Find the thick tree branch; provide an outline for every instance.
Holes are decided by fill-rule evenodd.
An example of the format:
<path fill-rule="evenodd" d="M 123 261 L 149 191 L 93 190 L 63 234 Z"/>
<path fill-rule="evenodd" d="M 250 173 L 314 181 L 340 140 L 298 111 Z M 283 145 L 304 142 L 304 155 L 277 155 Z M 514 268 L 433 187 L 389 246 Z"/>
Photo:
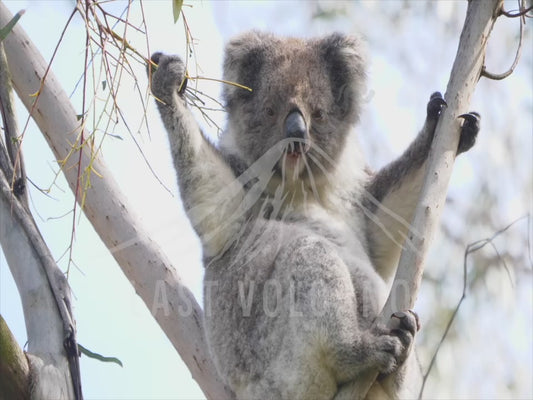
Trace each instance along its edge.
<path fill-rule="evenodd" d="M 60 311 L 66 308 L 63 300 L 68 294 L 68 285 L 48 253 L 33 221 L 27 210 L 13 194 L 4 173 L 0 170 L 0 243 L 21 297 L 28 338 L 28 356 L 32 378 L 32 394 L 37 398 L 75 398 L 67 355 L 64 348 L 65 332 L 64 321 L 71 321 L 69 315 L 64 317 Z M 73 324 L 68 329 L 73 330 Z"/>
<path fill-rule="evenodd" d="M 13 109 L 14 99 L 10 75 L 7 62 L 4 51 L 3 44 L 0 43 L 0 110 L 4 124 L 5 146 L 10 159 L 12 168 L 11 175 L 6 175 L 12 186 L 17 197 L 21 198 L 24 204 L 28 209 L 28 197 L 25 188 L 26 178 L 20 143 L 18 136 L 18 129 L 15 114 Z"/>
<path fill-rule="evenodd" d="M 179 353 L 207 397 L 219 399 L 233 396 L 220 381 L 207 349 L 203 326 L 203 313 L 189 289 L 183 285 L 174 267 L 167 257 L 139 224 L 139 219 L 132 211 L 105 164 L 98 154 L 91 153 L 89 146 L 81 149 L 81 157 L 68 157 L 73 151 L 71 138 L 79 136 L 81 128 L 74 109 L 53 73 L 49 72 L 42 84 L 47 64 L 20 26 L 16 26 L 4 42 L 5 50 L 12 74 L 15 90 L 36 122 L 58 160 L 70 160 L 70 164 L 81 161 L 80 170 L 89 173 L 94 169 L 103 177 L 91 176 L 91 185 L 84 194 L 84 212 L 104 243 L 110 250 L 125 274 L 150 310 L 155 300 L 166 299 L 168 304 L 154 316 L 163 330 Z M 71 188 L 74 192 L 79 179 L 76 168 L 65 164 L 63 171 Z M 10 20 L 11 14 L 0 1 L 0 26 Z M 39 98 L 29 96 L 39 91 Z M 78 201 L 83 197 L 77 194 Z"/>
<path fill-rule="evenodd" d="M 445 95 L 448 106 L 440 117 L 427 164 L 426 174 L 420 197 L 407 238 L 413 246 L 404 246 L 397 271 L 389 297 L 376 323 L 387 324 L 392 313 L 399 310 L 406 310 L 414 307 L 422 277 L 424 262 L 432 239 L 438 226 L 440 215 L 444 206 L 448 186 L 452 171 L 458 145 L 461 121 L 458 116 L 468 111 L 469 104 L 482 70 L 487 42 L 492 28 L 502 6 L 503 0 L 491 0 L 477 1 L 473 0 L 468 3 L 467 13 L 456 56 Z M 364 398 L 370 387 L 377 377 L 377 371 L 370 374 L 364 384 L 355 391 L 357 398 Z"/>
<path fill-rule="evenodd" d="M 0 106 L 6 142 L 0 142 L 2 157 L 0 176 L 0 215 L 2 223 L 0 230 L 0 241 L 21 297 L 26 324 L 27 334 L 33 398 L 52 397 L 82 399 L 78 357 L 74 323 L 70 307 L 70 289 L 66 280 L 54 261 L 38 230 L 29 210 L 24 188 L 25 175 L 19 143 L 15 142 L 18 135 L 10 77 L 2 43 L 0 43 Z"/>

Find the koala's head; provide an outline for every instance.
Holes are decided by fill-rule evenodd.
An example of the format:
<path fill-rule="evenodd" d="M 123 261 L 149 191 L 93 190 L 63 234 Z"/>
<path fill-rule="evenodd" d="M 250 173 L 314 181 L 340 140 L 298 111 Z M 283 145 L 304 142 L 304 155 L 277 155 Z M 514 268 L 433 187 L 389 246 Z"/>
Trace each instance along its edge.
<path fill-rule="evenodd" d="M 351 127 L 358 120 L 365 82 L 365 62 L 362 43 L 356 37 L 334 34 L 320 38 L 307 40 L 291 38 L 281 38 L 268 34 L 253 31 L 241 35 L 230 41 L 226 48 L 224 64 L 224 79 L 249 87 L 251 91 L 232 85 L 225 84 L 223 95 L 228 113 L 228 129 L 221 139 L 222 146 L 237 155 L 249 166 L 271 149 L 278 149 L 273 169 L 278 173 L 290 172 L 303 176 L 304 170 L 317 176 L 333 168 L 341 155 Z"/>

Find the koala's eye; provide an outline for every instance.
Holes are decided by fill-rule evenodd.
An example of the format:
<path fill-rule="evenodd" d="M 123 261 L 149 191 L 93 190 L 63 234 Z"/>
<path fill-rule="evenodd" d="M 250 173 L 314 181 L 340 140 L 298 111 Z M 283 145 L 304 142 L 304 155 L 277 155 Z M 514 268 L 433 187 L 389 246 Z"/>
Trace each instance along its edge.
<path fill-rule="evenodd" d="M 323 110 L 321 109 L 316 109 L 312 114 L 312 118 L 317 121 L 323 121 L 325 117 L 325 114 Z"/>
<path fill-rule="evenodd" d="M 270 117 L 273 117 L 275 113 L 274 114 L 274 110 L 270 107 L 266 107 L 265 110 L 265 114 Z"/>

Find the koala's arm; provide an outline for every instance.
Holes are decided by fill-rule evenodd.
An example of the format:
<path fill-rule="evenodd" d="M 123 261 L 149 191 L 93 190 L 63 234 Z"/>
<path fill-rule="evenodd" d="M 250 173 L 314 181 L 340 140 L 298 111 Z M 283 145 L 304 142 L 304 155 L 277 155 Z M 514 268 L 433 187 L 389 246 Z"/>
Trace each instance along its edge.
<path fill-rule="evenodd" d="M 379 273 L 387 280 L 393 279 L 398 259 L 411 221 L 417 204 L 425 173 L 426 162 L 441 111 L 446 104 L 439 92 L 432 94 L 427 106 L 427 116 L 423 127 L 415 140 L 400 157 L 379 171 L 368 184 L 366 203 L 371 212 L 367 228 L 368 241 L 372 259 Z M 469 150 L 474 144 L 479 128 L 479 116 L 476 112 L 460 116 L 465 119 L 462 129 L 457 154 Z"/>
<path fill-rule="evenodd" d="M 205 256 L 212 257 L 224 250 L 230 238 L 240 229 L 238 207 L 241 203 L 244 193 L 242 186 L 236 179 L 232 170 L 214 145 L 205 138 L 188 107 L 184 96 L 186 81 L 184 80 L 185 70 L 183 62 L 177 56 L 168 56 L 157 53 L 152 56 L 152 60 L 158 67 L 151 73 L 151 89 L 156 101 L 163 122 L 168 134 L 173 160 L 177 173 L 180 192 L 184 207 L 193 226 L 202 241 Z"/>

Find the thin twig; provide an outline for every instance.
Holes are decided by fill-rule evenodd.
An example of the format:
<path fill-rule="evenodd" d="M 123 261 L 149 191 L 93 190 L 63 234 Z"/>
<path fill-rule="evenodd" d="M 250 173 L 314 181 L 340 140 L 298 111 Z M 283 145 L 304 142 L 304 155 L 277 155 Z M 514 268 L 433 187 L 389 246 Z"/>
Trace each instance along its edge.
<path fill-rule="evenodd" d="M 506 71 L 500 74 L 491 73 L 487 70 L 484 64 L 482 68 L 481 75 L 489 79 L 494 80 L 501 80 L 506 78 L 512 74 L 518 64 L 519 60 L 521 56 L 521 51 L 524 32 L 524 18 L 520 18 L 519 41 L 517 49 L 514 60 L 510 68 Z M 516 14 L 510 14 L 502 10 L 500 12 L 501 15 L 505 15 L 508 17 L 520 17 L 524 16 L 529 10 L 533 9 L 533 6 L 528 8 L 529 9 L 524 9 L 523 0 L 518 0 L 519 6 L 522 11 Z"/>
<path fill-rule="evenodd" d="M 434 365 L 438 354 L 442 345 L 446 339 L 451 327 L 457 316 L 463 302 L 467 296 L 468 282 L 468 260 L 470 255 L 480 250 L 488 244 L 493 248 L 497 257 L 504 267 L 510 278 L 510 271 L 503 257 L 498 250 L 494 243 L 494 239 L 503 234 L 514 225 L 524 219 L 527 219 L 529 227 L 530 215 L 528 214 L 517 219 L 509 224 L 505 227 L 495 232 L 491 237 L 475 241 L 467 245 L 463 257 L 463 287 L 461 296 L 448 322 L 441 338 L 434 352 L 426 372 L 423 376 L 423 381 L 418 398 L 421 399 L 423 394 L 424 388 L 430 373 Z"/>
<path fill-rule="evenodd" d="M 522 17 L 523 16 L 528 17 L 532 17 L 527 15 L 528 12 L 533 10 L 533 6 L 531 6 L 527 8 L 521 8 L 520 10 L 514 11 L 506 11 L 502 8 L 500 11 L 500 14 L 510 18 Z"/>

